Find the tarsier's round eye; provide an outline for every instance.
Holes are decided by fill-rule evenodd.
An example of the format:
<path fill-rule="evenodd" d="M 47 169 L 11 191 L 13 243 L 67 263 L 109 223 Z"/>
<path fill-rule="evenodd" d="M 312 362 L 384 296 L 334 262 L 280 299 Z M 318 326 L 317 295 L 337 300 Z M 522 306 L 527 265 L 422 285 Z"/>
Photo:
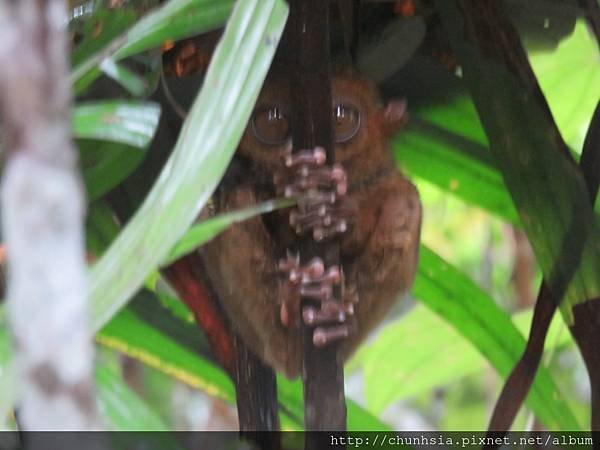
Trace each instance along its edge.
<path fill-rule="evenodd" d="M 279 145 L 286 142 L 290 135 L 290 123 L 287 115 L 281 107 L 273 105 L 266 105 L 257 108 L 252 117 L 252 129 L 257 139 L 266 144 L 271 145 Z"/>
<path fill-rule="evenodd" d="M 358 108 L 353 105 L 339 103 L 333 105 L 333 120 L 334 142 L 339 143 L 347 141 L 354 137 L 360 128 L 361 116 Z"/>

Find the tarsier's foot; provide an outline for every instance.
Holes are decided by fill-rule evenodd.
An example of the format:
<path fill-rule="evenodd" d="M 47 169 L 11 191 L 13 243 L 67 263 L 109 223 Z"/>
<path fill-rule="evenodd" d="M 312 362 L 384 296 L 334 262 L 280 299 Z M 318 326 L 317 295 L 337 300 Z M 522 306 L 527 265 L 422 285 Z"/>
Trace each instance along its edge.
<path fill-rule="evenodd" d="M 288 148 L 284 154 L 285 170 L 275 176 L 275 183 L 279 190 L 287 197 L 298 197 L 298 207 L 290 213 L 290 224 L 299 235 L 311 230 L 314 240 L 319 241 L 345 231 L 356 215 L 357 207 L 353 201 L 345 196 L 347 191 L 347 178 L 345 170 L 341 165 L 325 166 L 326 159 L 325 150 L 319 146 L 311 150 L 304 150 L 293 153 Z"/>
<path fill-rule="evenodd" d="M 309 326 L 314 327 L 313 336 L 313 343 L 317 346 L 324 346 L 331 342 L 347 337 L 349 332 L 348 318 L 354 314 L 354 305 L 358 299 L 356 289 L 347 289 L 343 293 L 341 302 L 333 297 L 334 286 L 342 284 L 342 273 L 336 265 L 326 269 L 321 258 L 315 258 L 304 266 L 300 266 L 298 256 L 288 255 L 287 259 L 280 260 L 279 270 L 287 276 L 284 282 L 284 296 L 280 311 L 281 321 L 285 326 L 298 325 L 298 322 L 292 324 L 291 318 L 300 317 L 300 306 L 301 298 L 311 299 L 316 304 L 305 306 L 302 310 L 301 316 L 304 323 Z"/>

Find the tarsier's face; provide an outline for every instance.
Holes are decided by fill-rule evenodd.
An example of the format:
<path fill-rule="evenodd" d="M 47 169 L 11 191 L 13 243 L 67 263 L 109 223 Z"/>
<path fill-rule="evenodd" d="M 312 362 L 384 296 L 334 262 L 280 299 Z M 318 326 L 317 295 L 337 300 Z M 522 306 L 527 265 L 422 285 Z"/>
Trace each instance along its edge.
<path fill-rule="evenodd" d="M 251 157 L 253 161 L 268 170 L 275 169 L 281 166 L 281 155 L 284 149 L 291 144 L 291 112 L 289 88 L 286 80 L 267 80 L 257 102 L 241 142 L 239 152 Z M 331 109 L 333 138 L 336 154 L 336 162 L 349 166 L 366 148 L 366 135 L 372 136 L 368 130 L 378 109 L 378 102 L 374 89 L 368 82 L 358 83 L 356 77 L 335 76 L 332 80 L 332 105 Z"/>

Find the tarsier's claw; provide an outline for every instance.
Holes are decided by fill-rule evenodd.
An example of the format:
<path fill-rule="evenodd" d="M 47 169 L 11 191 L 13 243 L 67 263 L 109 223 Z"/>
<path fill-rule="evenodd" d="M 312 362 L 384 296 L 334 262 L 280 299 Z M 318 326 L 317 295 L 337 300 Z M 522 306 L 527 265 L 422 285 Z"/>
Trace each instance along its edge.
<path fill-rule="evenodd" d="M 299 235 L 310 231 L 315 241 L 321 241 L 346 231 L 356 218 L 357 204 L 346 197 L 348 188 L 347 175 L 341 164 L 326 166 L 326 154 L 323 148 L 317 147 L 311 150 L 304 150 L 292 153 L 290 148 L 286 148 L 283 156 L 285 168 L 273 178 L 277 189 L 284 197 L 298 197 L 297 207 L 290 212 L 289 223 Z M 279 269 L 287 275 L 286 286 L 283 290 L 283 302 L 280 312 L 281 321 L 286 327 L 292 323 L 299 324 L 301 298 L 312 300 L 313 304 L 302 308 L 302 321 L 307 325 L 315 328 L 313 338 L 315 345 L 321 346 L 349 335 L 349 329 L 346 320 L 354 314 L 354 298 L 348 290 L 343 289 L 343 298 L 341 302 L 334 298 L 334 287 L 343 283 L 340 269 L 336 266 L 325 269 L 322 260 L 315 258 L 304 266 L 300 266 L 298 257 L 288 253 L 287 259 L 280 261 Z M 350 301 L 346 298 L 350 294 Z"/>
<path fill-rule="evenodd" d="M 325 269 L 323 262 L 320 258 L 315 258 L 303 266 L 300 266 L 298 256 L 288 252 L 287 257 L 279 261 L 279 270 L 285 275 L 284 286 L 282 290 L 283 302 L 280 309 L 280 319 L 283 326 L 300 325 L 300 311 L 301 313 L 301 321 L 307 325 L 315 328 L 313 338 L 316 345 L 324 345 L 347 336 L 350 332 L 346 322 L 354 313 L 354 304 L 357 300 L 357 290 L 353 287 L 343 289 L 341 302 L 334 298 L 334 286 L 342 284 L 343 276 L 339 267 L 333 266 Z M 313 304 L 301 308 L 300 303 L 302 298 L 313 300 Z"/>
<path fill-rule="evenodd" d="M 341 198 L 336 204 L 329 206 L 322 204 L 313 204 L 303 212 L 299 210 L 295 210 L 290 213 L 290 224 L 296 232 L 300 234 L 312 230 L 313 237 L 316 241 L 320 241 L 324 239 L 346 231 L 356 216 L 357 208 L 355 203 L 345 198 Z"/>
<path fill-rule="evenodd" d="M 312 326 L 336 323 L 343 323 L 346 319 L 346 312 L 344 306 L 337 302 L 330 300 L 322 304 L 320 309 L 308 306 L 303 309 L 303 319 L 305 324 Z"/>
<path fill-rule="evenodd" d="M 284 162 L 286 167 L 292 168 L 301 165 L 315 165 L 319 166 L 324 164 L 326 160 L 326 154 L 325 150 L 321 147 L 316 147 L 311 150 L 304 150 L 292 153 L 287 149 L 284 153 Z"/>
<path fill-rule="evenodd" d="M 322 347 L 332 342 L 349 337 L 349 328 L 345 325 L 340 325 L 333 327 L 319 327 L 314 330 L 313 337 L 313 344 L 318 347 Z"/>
<path fill-rule="evenodd" d="M 274 182 L 278 192 L 287 197 L 298 197 L 298 205 L 290 214 L 290 224 L 299 235 L 310 231 L 315 241 L 321 241 L 346 231 L 355 218 L 357 209 L 355 205 L 349 205 L 346 196 L 348 188 L 347 176 L 343 167 L 339 164 L 327 167 L 325 150 L 321 147 L 317 147 L 311 150 L 303 150 L 292 153 L 288 146 L 283 153 L 285 169 L 275 175 Z"/>

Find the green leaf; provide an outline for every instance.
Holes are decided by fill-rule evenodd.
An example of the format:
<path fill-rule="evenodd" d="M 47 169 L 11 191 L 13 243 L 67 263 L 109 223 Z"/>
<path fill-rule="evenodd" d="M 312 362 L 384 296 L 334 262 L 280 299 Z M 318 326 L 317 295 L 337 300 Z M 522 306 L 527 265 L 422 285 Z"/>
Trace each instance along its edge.
<path fill-rule="evenodd" d="M 89 211 L 86 220 L 86 251 L 95 257 L 100 257 L 112 241 L 118 234 L 120 228 L 116 221 L 115 216 L 112 210 L 104 200 L 100 200 L 94 202 L 89 205 Z"/>
<path fill-rule="evenodd" d="M 119 8 L 109 9 L 100 7 L 89 13 L 76 18 L 69 24 L 69 29 L 76 41 L 74 50 L 71 57 L 72 63 L 75 67 L 79 65 L 88 58 L 99 52 L 118 36 L 125 32 L 136 20 L 139 14 L 134 8 L 124 6 Z M 96 3 L 93 7 L 97 7 Z"/>
<path fill-rule="evenodd" d="M 98 330 L 124 305 L 140 286 L 147 275 L 165 258 L 193 221 L 219 182 L 238 144 L 273 56 L 287 16 L 287 7 L 282 0 L 261 0 L 237 3 L 221 41 L 214 54 L 205 79 L 205 84 L 188 115 L 171 156 L 144 202 L 110 247 L 92 269 L 90 276 L 90 297 L 93 329 Z"/>
<path fill-rule="evenodd" d="M 96 200 L 116 186 L 130 174 L 142 161 L 145 155 L 145 151 L 120 144 L 98 141 L 83 141 L 79 143 L 82 166 L 83 177 L 87 192 L 89 201 Z"/>
<path fill-rule="evenodd" d="M 277 200 L 267 201 L 252 207 L 242 209 L 222 214 L 206 219 L 189 229 L 179 242 L 178 242 L 162 265 L 165 266 L 170 264 L 181 257 L 189 253 L 212 239 L 231 225 L 235 223 L 241 222 L 255 216 L 273 211 L 277 209 L 285 208 L 293 205 L 295 201 L 288 199 L 275 199 Z"/>
<path fill-rule="evenodd" d="M 450 324 L 442 317 L 418 303 L 407 315 L 392 322 L 383 328 L 373 341 L 362 346 L 347 367 L 348 372 L 363 367 L 365 397 L 369 410 L 379 416 L 390 404 L 410 397 L 414 397 L 450 383 L 472 373 L 480 372 L 488 366 L 486 358 Z M 552 348 L 556 345 L 563 346 L 572 343 L 560 317 L 555 317 L 546 340 L 546 348 Z M 532 311 L 527 311 L 513 316 L 513 321 L 521 333 L 527 333 L 532 319 Z"/>
<path fill-rule="evenodd" d="M 460 58 L 466 81 L 491 144 L 491 149 L 510 192 L 547 283 L 554 294 L 561 299 L 561 311 L 567 320 L 571 320 L 571 306 L 600 295 L 600 221 L 595 218 L 582 175 L 560 140 L 553 122 L 537 95 L 527 94 L 527 86 L 504 66 L 484 55 L 472 43 L 464 41 L 464 29 L 476 29 L 474 24 L 467 25 L 455 1 L 435 1 L 450 38 L 451 43 Z"/>
<path fill-rule="evenodd" d="M 132 95 L 138 97 L 143 95 L 148 89 L 148 85 L 147 81 L 121 64 L 117 63 L 111 59 L 105 59 L 100 65 L 100 70 L 105 74 L 119 83 Z"/>
<path fill-rule="evenodd" d="M 520 225 L 519 218 L 501 175 L 492 158 L 474 107 L 468 97 L 458 96 L 439 104 L 429 105 L 411 111 L 411 123 L 395 137 L 392 143 L 396 159 L 402 169 L 415 176 L 422 178 L 463 199 L 482 208 L 503 219 L 516 225 Z"/>
<path fill-rule="evenodd" d="M 151 102 L 125 101 L 111 100 L 113 101 L 103 101 L 78 103 L 74 110 L 73 127 L 73 132 L 76 138 L 83 139 L 95 139 L 116 142 L 140 148 L 147 147 L 154 135 L 159 122 L 161 109 L 159 104 Z"/>
<path fill-rule="evenodd" d="M 140 298 L 140 302 L 135 302 L 112 319 L 98 334 L 96 339 L 99 343 L 128 355 L 176 379 L 232 404 L 235 403 L 235 391 L 231 380 L 224 371 L 198 353 L 199 345 L 193 343 L 194 339 L 182 335 L 182 329 L 192 326 L 198 335 L 200 333 L 195 324 L 190 324 L 187 318 L 181 318 L 178 313 L 168 312 L 159 304 L 151 305 L 149 298 Z M 303 402 L 302 385 L 300 380 L 291 381 L 279 375 L 278 380 L 278 398 L 282 408 L 283 420 L 289 429 L 302 430 L 303 416 Z M 347 403 L 349 428 L 355 430 L 377 430 L 388 429 L 387 425 L 348 398 Z M 165 315 L 170 316 L 169 320 L 174 323 L 165 328 L 161 325 L 157 326 L 157 320 L 164 320 Z"/>
<path fill-rule="evenodd" d="M 229 15 L 233 4 L 233 0 L 171 0 L 155 10 L 149 13 L 131 27 L 128 31 L 109 42 L 75 67 L 71 75 L 71 80 L 76 86 L 76 91 L 79 92 L 92 82 L 99 74 L 98 66 L 106 59 L 112 59 L 116 61 L 158 46 L 168 40 L 175 40 L 202 33 L 215 29 L 222 25 Z"/>
<path fill-rule="evenodd" d="M 410 107 L 410 124 L 398 134 L 392 142 L 396 158 L 400 166 L 409 173 L 434 184 L 450 193 L 495 215 L 517 226 L 522 227 L 515 207 L 490 150 L 488 141 L 470 96 L 458 93 L 453 95 Z M 556 50 L 533 50 L 529 52 L 530 61 L 562 135 L 571 148 L 579 152 L 596 104 L 600 96 L 600 66 L 596 62 L 599 58 L 597 45 L 582 20 L 577 25 L 572 35 L 563 40 Z"/>
<path fill-rule="evenodd" d="M 189 346 L 195 340 L 181 335 L 183 330 L 192 326 L 198 336 L 202 334 L 195 323 L 191 323 L 178 312 L 173 311 L 165 312 L 164 305 L 149 305 L 147 297 L 129 306 L 110 321 L 98 334 L 96 339 L 100 344 L 128 355 L 190 386 L 201 390 L 214 397 L 219 398 L 231 404 L 235 404 L 235 389 L 229 376 L 218 366 L 198 353 L 200 345 Z M 292 382 L 282 378 L 278 381 L 279 401 L 284 407 L 282 411 L 283 419 L 290 429 L 300 430 L 302 426 L 303 405 L 302 400 L 302 385 L 298 382 Z M 162 316 L 163 322 L 165 315 L 170 316 L 171 325 L 164 327 L 155 320 L 149 320 L 151 316 Z"/>
<path fill-rule="evenodd" d="M 390 426 L 380 420 L 374 415 L 364 408 L 363 408 L 354 401 L 350 399 L 346 399 L 347 413 L 347 427 L 349 431 L 391 431 Z"/>
<path fill-rule="evenodd" d="M 97 364 L 96 369 L 96 385 L 98 396 L 98 402 L 99 412 L 109 431 L 168 431 L 168 427 L 160 418 L 158 414 L 149 407 L 137 394 L 132 391 L 119 374 L 102 364 Z"/>
<path fill-rule="evenodd" d="M 506 378 L 520 358 L 525 347 L 525 339 L 513 324 L 509 316 L 500 309 L 489 296 L 458 270 L 446 262 L 425 246 L 420 247 L 420 262 L 413 290 L 414 295 L 427 306 L 447 321 L 483 355 L 502 377 Z M 561 430 L 577 430 L 581 429 L 568 405 L 560 393 L 547 369 L 540 367 L 526 401 L 528 405 L 548 429 Z"/>
<path fill-rule="evenodd" d="M 234 4 L 234 0 L 171 0 L 160 8 L 141 19 L 126 33 L 123 46 L 115 52 L 114 58 L 118 60 L 158 46 L 168 40 L 177 40 L 214 29 L 222 25 L 229 15 Z"/>
<path fill-rule="evenodd" d="M 230 379 L 224 371 L 192 350 L 182 346 L 171 337 L 145 322 L 129 309 L 125 309 L 116 316 L 97 334 L 96 339 L 99 343 L 128 355 L 170 376 L 195 388 L 203 390 L 210 395 L 224 400 L 233 403 L 235 399 L 234 387 Z"/>
<path fill-rule="evenodd" d="M 535 51 L 530 53 L 530 62 L 550 107 L 554 119 L 563 137 L 570 147 L 580 153 L 591 118 L 597 104 L 600 99 L 600 53 L 598 44 L 588 28 L 585 20 L 579 20 L 572 35 L 562 41 L 554 52 Z"/>

